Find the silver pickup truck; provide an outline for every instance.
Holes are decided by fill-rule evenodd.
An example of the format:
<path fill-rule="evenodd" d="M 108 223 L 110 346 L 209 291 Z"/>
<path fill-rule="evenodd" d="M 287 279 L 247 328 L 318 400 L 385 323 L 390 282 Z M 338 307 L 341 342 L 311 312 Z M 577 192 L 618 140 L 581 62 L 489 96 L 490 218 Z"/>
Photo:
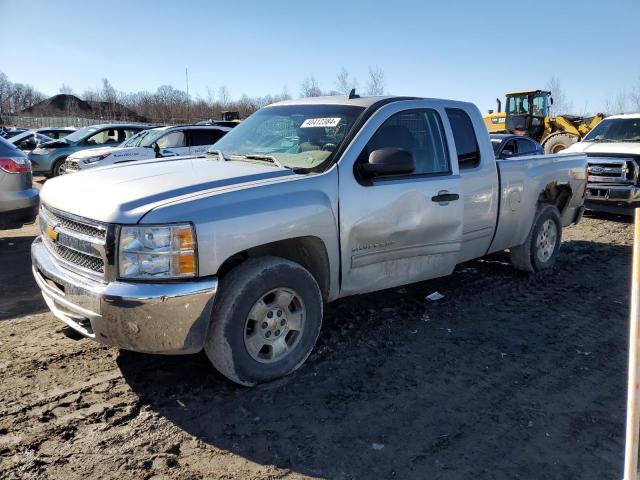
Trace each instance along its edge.
<path fill-rule="evenodd" d="M 51 311 L 70 327 L 99 342 L 134 351 L 173 354 L 195 353 L 204 349 L 214 366 L 231 380 L 248 386 L 294 372 L 310 354 L 320 331 L 324 302 L 451 274 L 457 264 L 508 248 L 515 268 L 541 272 L 554 266 L 560 245 L 562 228 L 581 219 L 586 177 L 586 157 L 582 154 L 536 156 L 496 161 L 480 112 L 474 105 L 455 101 L 415 98 L 349 96 L 287 101 L 262 108 L 221 139 L 206 157 L 183 157 L 168 161 L 151 160 L 97 169 L 48 181 L 43 188 L 39 236 L 32 245 L 33 273 Z"/>

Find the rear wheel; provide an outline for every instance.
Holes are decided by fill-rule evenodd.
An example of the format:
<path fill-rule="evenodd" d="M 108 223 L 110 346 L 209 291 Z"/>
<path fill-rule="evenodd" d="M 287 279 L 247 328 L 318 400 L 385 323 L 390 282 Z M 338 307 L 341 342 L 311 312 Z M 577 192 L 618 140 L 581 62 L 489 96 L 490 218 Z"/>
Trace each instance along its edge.
<path fill-rule="evenodd" d="M 529 235 L 523 244 L 511 249 L 511 261 L 514 267 L 520 270 L 530 272 L 542 272 L 550 269 L 554 266 L 559 252 L 562 232 L 562 226 L 558 209 L 553 205 L 543 205 L 538 211 Z"/>
<path fill-rule="evenodd" d="M 278 257 L 263 257 L 246 260 L 223 278 L 215 303 L 210 328 L 205 347 L 205 351 L 212 364 L 223 374 L 234 382 L 249 386 L 279 378 L 292 372 L 302 365 L 312 351 L 319 333 L 322 319 L 322 296 L 316 281 L 308 271 L 298 264 Z"/>
<path fill-rule="evenodd" d="M 568 134 L 557 134 L 550 137 L 545 141 L 543 146 L 546 154 L 553 154 L 558 153 L 563 150 L 569 147 L 578 141 L 578 139 L 576 136 Z"/>

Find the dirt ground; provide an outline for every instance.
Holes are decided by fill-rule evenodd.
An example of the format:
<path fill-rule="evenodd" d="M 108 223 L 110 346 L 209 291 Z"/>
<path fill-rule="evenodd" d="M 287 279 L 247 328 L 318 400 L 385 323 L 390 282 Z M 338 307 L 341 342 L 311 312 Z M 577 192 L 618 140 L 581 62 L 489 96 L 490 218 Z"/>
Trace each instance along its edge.
<path fill-rule="evenodd" d="M 214 371 L 203 355 L 167 357 L 128 353 L 77 337 L 49 313 L 30 274 L 29 246 L 37 230 L 33 226 L 0 234 L 0 478 L 189 478 L 482 479 L 621 479 L 622 473 L 625 410 L 628 312 L 632 224 L 614 217 L 590 216 L 565 231 L 562 253 L 554 273 L 540 279 L 516 273 L 501 255 L 463 265 L 450 277 L 339 301 L 328 306 L 322 333 L 314 353 L 298 372 L 280 381 L 250 389 L 236 386 Z M 427 301 L 424 296 L 437 290 L 446 296 L 438 302 Z"/>

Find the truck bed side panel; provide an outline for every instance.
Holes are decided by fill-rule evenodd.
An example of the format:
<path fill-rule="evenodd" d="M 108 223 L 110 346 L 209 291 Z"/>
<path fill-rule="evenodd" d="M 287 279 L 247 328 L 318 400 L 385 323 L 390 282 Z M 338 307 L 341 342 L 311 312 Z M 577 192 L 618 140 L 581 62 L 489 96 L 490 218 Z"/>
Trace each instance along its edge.
<path fill-rule="evenodd" d="M 497 164 L 500 172 L 500 212 L 497 224 L 497 232 L 488 253 L 499 251 L 520 245 L 524 242 L 531 228 L 538 205 L 539 197 L 547 188 L 567 186 L 571 189 L 571 198 L 561 213 L 563 226 L 571 224 L 574 220 L 577 210 L 583 203 L 586 157 L 581 154 L 558 154 L 552 155 L 524 157 L 519 159 L 499 160 Z"/>

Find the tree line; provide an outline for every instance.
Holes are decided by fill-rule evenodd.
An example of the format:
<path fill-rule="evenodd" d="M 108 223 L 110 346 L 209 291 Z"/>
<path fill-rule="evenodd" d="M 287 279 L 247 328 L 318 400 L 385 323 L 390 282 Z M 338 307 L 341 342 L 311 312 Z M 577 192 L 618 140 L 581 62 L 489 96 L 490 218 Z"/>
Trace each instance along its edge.
<path fill-rule="evenodd" d="M 100 103 L 100 115 L 102 119 L 123 119 L 123 115 L 142 117 L 154 123 L 184 123 L 207 119 L 219 119 L 224 111 L 238 111 L 242 117 L 246 117 L 258 109 L 271 103 L 292 98 L 286 86 L 280 93 L 253 97 L 244 94 L 239 98 L 233 99 L 225 85 L 215 90 L 207 87 L 205 95 L 192 96 L 170 85 L 161 85 L 155 92 L 143 91 L 128 93 L 117 90 L 107 78 L 103 78 L 100 86 L 77 95 L 69 86 L 62 84 L 59 93 L 73 95 L 86 102 Z M 376 65 L 368 68 L 367 78 L 363 84 L 344 67 L 339 70 L 330 88 L 322 88 L 314 75 L 306 76 L 299 85 L 299 97 L 311 97 L 326 95 L 347 95 L 353 89 L 364 95 L 382 95 L 388 92 L 384 71 Z M 30 85 L 11 82 L 5 74 L 0 71 L 0 116 L 18 113 L 46 99 L 45 95 Z M 635 83 L 606 102 L 605 113 L 609 114 L 640 111 L 640 76 Z M 572 112 L 573 104 L 563 90 L 558 79 L 555 75 L 546 86 L 554 95 L 554 111 L 559 114 Z M 38 110 L 38 115 L 87 116 L 82 111 L 82 105 L 72 102 L 66 102 L 62 113 L 55 105 Z"/>

